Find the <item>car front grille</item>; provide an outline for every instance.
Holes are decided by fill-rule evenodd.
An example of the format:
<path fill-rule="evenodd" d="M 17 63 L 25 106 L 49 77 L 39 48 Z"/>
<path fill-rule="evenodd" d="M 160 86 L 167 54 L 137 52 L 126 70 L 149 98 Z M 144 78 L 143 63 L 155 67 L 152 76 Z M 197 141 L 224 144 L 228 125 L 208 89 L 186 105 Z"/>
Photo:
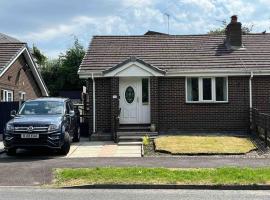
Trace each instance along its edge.
<path fill-rule="evenodd" d="M 41 134 L 44 133 L 48 133 L 48 129 L 49 125 L 17 125 L 15 126 L 14 127 L 14 132 L 15 134 L 26 133 L 37 133 Z"/>

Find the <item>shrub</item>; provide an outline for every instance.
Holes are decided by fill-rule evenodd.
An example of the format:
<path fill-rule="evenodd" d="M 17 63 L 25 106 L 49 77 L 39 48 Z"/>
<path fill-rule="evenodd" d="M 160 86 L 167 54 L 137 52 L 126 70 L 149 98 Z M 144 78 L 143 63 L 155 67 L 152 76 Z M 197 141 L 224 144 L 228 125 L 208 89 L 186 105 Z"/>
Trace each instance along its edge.
<path fill-rule="evenodd" d="M 146 146 L 150 144 L 150 139 L 148 135 L 147 135 L 143 137 L 143 145 L 145 145 Z"/>

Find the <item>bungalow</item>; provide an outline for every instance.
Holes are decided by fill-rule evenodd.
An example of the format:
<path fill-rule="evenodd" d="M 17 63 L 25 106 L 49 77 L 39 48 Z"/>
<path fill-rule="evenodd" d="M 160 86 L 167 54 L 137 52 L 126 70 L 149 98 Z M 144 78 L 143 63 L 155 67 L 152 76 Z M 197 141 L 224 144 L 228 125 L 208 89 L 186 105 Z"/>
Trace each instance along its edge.
<path fill-rule="evenodd" d="M 130 129 L 141 126 L 145 124 L 154 128 L 159 132 L 178 131 L 242 131 L 246 132 L 249 128 L 250 110 L 253 107 L 265 112 L 270 112 L 270 34 L 265 33 L 259 34 L 242 34 L 241 24 L 234 19 L 228 26 L 226 30 L 226 35 L 181 35 L 149 34 L 138 36 L 94 36 L 78 71 L 80 78 L 87 79 L 88 109 L 90 117 L 89 125 L 91 133 L 112 134 L 115 129 L 114 116 L 119 115 L 120 128 L 128 125 Z"/>
<path fill-rule="evenodd" d="M 0 92 L 0 102 L 15 101 L 26 100 L 32 98 L 36 98 L 42 96 L 48 96 L 48 91 L 41 76 L 38 71 L 37 67 L 29 50 L 26 43 L 20 41 L 4 34 L 0 33 Z"/>

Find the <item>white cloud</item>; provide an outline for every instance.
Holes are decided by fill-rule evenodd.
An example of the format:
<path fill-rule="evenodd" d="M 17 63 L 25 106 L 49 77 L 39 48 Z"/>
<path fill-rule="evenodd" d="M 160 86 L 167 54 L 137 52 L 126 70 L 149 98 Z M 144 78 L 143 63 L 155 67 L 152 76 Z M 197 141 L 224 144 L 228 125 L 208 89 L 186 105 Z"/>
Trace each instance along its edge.
<path fill-rule="evenodd" d="M 121 4 L 125 7 L 136 7 L 134 8 L 138 7 L 136 8 L 141 7 L 139 8 L 151 6 L 156 2 L 158 1 L 156 0 L 121 0 Z"/>
<path fill-rule="evenodd" d="M 129 33 L 128 25 L 126 25 L 126 21 L 121 18 L 116 16 L 99 17 L 77 16 L 72 19 L 70 23 L 62 24 L 54 26 L 39 30 L 35 32 L 30 32 L 18 37 L 24 40 L 29 40 L 33 42 L 44 41 L 48 41 L 65 36 L 81 34 L 83 31 L 90 32 L 97 34 L 113 34 L 113 32 Z"/>
<path fill-rule="evenodd" d="M 84 45 L 88 44 L 89 40 L 92 35 L 120 35 L 141 34 L 148 30 L 167 32 L 167 19 L 164 15 L 165 12 L 170 14 L 170 34 L 191 34 L 206 33 L 211 30 L 221 26 L 221 21 L 225 19 L 228 23 L 231 15 L 235 14 L 239 15 L 239 20 L 245 25 L 250 26 L 254 24 L 254 31 L 258 31 L 269 30 L 270 24 L 266 5 L 270 5 L 270 0 L 249 1 L 241 0 L 115 0 L 118 12 L 104 12 L 102 9 L 100 14 L 90 14 L 78 15 L 74 12 L 75 15 L 70 19 L 58 24 L 45 27 L 39 27 L 35 30 L 27 33 L 22 33 L 18 37 L 20 40 L 27 41 L 31 43 L 35 43 L 45 47 L 47 53 L 52 56 L 56 56 L 61 49 L 65 49 L 72 41 L 72 35 L 76 35 Z M 265 12 L 260 14 L 258 3 L 259 1 L 264 8 Z"/>
<path fill-rule="evenodd" d="M 218 2 L 223 5 L 226 9 L 224 10 L 224 14 L 231 15 L 236 14 L 237 16 L 238 14 L 240 18 L 247 18 L 251 16 L 254 13 L 255 9 L 255 5 L 251 3 L 241 0 L 219 0 Z"/>
<path fill-rule="evenodd" d="M 215 5 L 213 0 L 181 0 L 181 2 L 185 4 L 189 4 L 197 6 L 205 11 L 209 12 L 213 10 L 214 8 L 215 10 Z"/>
<path fill-rule="evenodd" d="M 269 6 L 270 5 L 270 1 L 268 0 L 259 0 L 259 2 L 265 4 Z"/>
<path fill-rule="evenodd" d="M 252 31 L 255 32 L 262 32 L 266 30 L 268 33 L 270 30 L 270 20 L 251 20 L 251 21 L 244 23 L 243 22 L 243 26 L 244 26 L 251 28 L 252 26 Z"/>

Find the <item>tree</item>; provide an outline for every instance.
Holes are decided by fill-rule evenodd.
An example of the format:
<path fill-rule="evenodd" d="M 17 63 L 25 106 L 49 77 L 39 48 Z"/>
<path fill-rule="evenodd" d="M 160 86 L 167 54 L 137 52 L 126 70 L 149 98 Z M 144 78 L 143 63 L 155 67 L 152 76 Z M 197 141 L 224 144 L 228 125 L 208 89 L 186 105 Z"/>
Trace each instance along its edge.
<path fill-rule="evenodd" d="M 215 35 L 224 35 L 225 33 L 225 29 L 226 31 L 227 24 L 226 20 L 221 21 L 222 24 L 221 27 L 214 29 L 215 30 L 211 30 L 206 34 Z M 253 28 L 253 25 L 249 26 L 250 27 L 246 26 L 242 26 L 242 30 L 243 34 L 247 34 L 251 32 Z"/>
<path fill-rule="evenodd" d="M 79 90 L 83 87 L 83 82 L 79 77 L 77 73 L 80 65 L 85 54 L 85 51 L 83 46 L 79 43 L 77 38 L 75 38 L 73 46 L 69 49 L 67 50 L 65 54 L 60 56 L 61 65 L 60 72 L 63 79 L 63 84 L 62 90 L 68 89 L 69 90 Z"/>
<path fill-rule="evenodd" d="M 47 57 L 43 54 L 41 52 L 34 44 L 32 49 L 33 53 L 34 58 L 35 56 L 36 62 L 39 66 L 43 67 L 45 66 L 47 61 Z"/>
<path fill-rule="evenodd" d="M 58 59 L 48 60 L 45 61 L 45 65 L 41 68 L 41 72 L 44 80 L 50 92 L 50 96 L 58 96 L 60 90 L 81 90 L 84 83 L 84 81 L 80 79 L 77 73 L 81 62 L 85 54 L 84 48 L 75 37 L 73 46 L 68 49 L 64 54 L 59 55 Z"/>
<path fill-rule="evenodd" d="M 41 68 L 41 73 L 44 80 L 51 96 L 56 96 L 58 93 L 60 83 L 58 82 L 62 82 L 59 79 L 59 74 L 60 63 L 59 59 L 52 59 L 54 60 L 49 60 L 47 61 L 45 66 Z"/>

